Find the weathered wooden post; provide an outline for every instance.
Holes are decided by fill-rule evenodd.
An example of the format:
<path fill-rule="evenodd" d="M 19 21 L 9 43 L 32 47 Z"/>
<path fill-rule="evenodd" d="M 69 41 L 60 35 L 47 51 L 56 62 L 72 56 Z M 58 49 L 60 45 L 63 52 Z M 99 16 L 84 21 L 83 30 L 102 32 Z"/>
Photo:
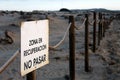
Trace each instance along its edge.
<path fill-rule="evenodd" d="M 27 80 L 36 80 L 36 70 L 33 71 L 27 74 Z"/>
<path fill-rule="evenodd" d="M 103 37 L 105 37 L 105 26 L 106 28 L 105 21 L 105 14 L 103 17 Z"/>
<path fill-rule="evenodd" d="M 89 33 L 88 22 L 88 14 L 85 14 L 86 21 L 85 24 L 85 71 L 88 72 L 89 72 L 89 56 L 88 52 L 89 48 L 89 37 L 88 39 L 89 35 L 88 37 Z"/>
<path fill-rule="evenodd" d="M 94 21 L 93 30 L 93 52 L 97 51 L 96 50 L 96 12 L 94 12 L 93 19 L 94 17 Z"/>
<path fill-rule="evenodd" d="M 101 13 L 99 13 L 99 20 L 100 20 L 98 24 L 98 47 L 100 45 L 101 35 Z"/>
<path fill-rule="evenodd" d="M 75 30 L 74 17 L 73 16 L 69 16 L 69 23 L 71 23 L 71 25 L 69 31 L 69 68 L 70 76 L 70 80 L 75 80 L 75 32 L 74 28 Z"/>
<path fill-rule="evenodd" d="M 100 27 L 101 25 L 101 29 L 100 32 L 101 30 L 101 35 L 99 36 L 101 36 L 100 40 L 104 39 L 103 38 L 103 16 L 101 12 L 100 20 L 101 18 L 101 22 Z"/>

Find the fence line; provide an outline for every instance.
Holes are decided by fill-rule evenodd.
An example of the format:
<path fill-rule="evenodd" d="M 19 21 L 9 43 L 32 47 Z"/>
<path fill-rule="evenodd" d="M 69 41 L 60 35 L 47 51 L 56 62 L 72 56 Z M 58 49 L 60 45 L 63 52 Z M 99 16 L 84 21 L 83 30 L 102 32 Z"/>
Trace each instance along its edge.
<path fill-rule="evenodd" d="M 107 29 L 103 27 L 106 26 L 107 28 L 112 20 L 108 20 L 107 23 L 105 19 L 103 21 L 102 15 L 103 14 L 99 13 L 99 20 L 96 20 L 96 13 L 93 14 L 95 14 L 94 16 L 94 20 L 91 22 L 89 22 L 89 19 L 88 14 L 85 14 L 85 17 L 83 22 L 81 26 L 79 27 L 81 28 L 76 27 L 74 23 L 74 18 L 73 16 L 69 16 L 69 22 L 70 22 L 66 30 L 64 35 L 63 36 L 63 37 L 57 44 L 53 46 L 49 46 L 50 49 L 55 49 L 62 44 L 65 39 L 68 32 L 69 32 L 69 52 L 70 50 L 69 55 L 69 66 L 70 70 L 69 68 L 70 76 L 70 80 L 75 80 L 75 33 L 74 28 L 76 28 L 76 30 L 80 30 L 85 24 L 85 71 L 88 72 L 89 72 L 89 50 L 88 52 L 89 46 L 89 24 L 92 25 L 93 25 L 94 29 L 93 27 L 94 35 L 93 33 L 94 38 L 93 42 L 96 41 L 96 23 L 100 25 L 97 26 L 99 27 L 98 30 L 99 31 L 98 34 L 98 42 L 100 45 L 100 39 L 101 41 L 103 36 L 100 35 L 103 35 L 105 30 L 102 29 Z M 20 50 L 17 50 L 11 58 L 0 68 L 0 73 L 2 73 L 13 61 L 18 55 L 20 52 Z M 96 43 L 93 43 L 93 45 L 96 45 Z M 31 75 L 35 75 L 34 73 Z M 31 79 L 28 79 L 28 80 L 32 80 Z M 96 47 L 93 48 L 96 49 Z M 33 80 L 34 80 L 36 79 L 32 79 Z M 94 50 L 93 52 L 95 52 Z"/>
<path fill-rule="evenodd" d="M 20 52 L 20 50 L 17 50 L 11 58 L 9 58 L 9 59 L 0 69 L 0 73 L 1 73 L 11 64 Z"/>

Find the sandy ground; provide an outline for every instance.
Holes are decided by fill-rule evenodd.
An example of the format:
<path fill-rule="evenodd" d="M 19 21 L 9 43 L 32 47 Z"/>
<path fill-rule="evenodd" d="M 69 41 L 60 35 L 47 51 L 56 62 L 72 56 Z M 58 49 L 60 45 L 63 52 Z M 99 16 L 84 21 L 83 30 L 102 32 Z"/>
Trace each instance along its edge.
<path fill-rule="evenodd" d="M 88 73 L 84 71 L 84 27 L 80 29 L 82 30 L 77 30 L 75 31 L 76 41 L 76 60 L 75 64 L 76 68 L 75 67 L 76 75 L 76 80 L 119 80 L 120 78 L 120 33 L 120 21 L 116 20 L 114 20 L 110 25 L 108 30 L 107 30 L 105 35 L 106 35 L 103 39 L 96 53 L 94 53 L 91 51 L 91 47 L 89 50 L 89 56 L 91 72 L 88 72 Z M 37 80 L 68 80 L 69 70 L 69 47 L 68 34 L 67 36 L 63 43 L 56 49 L 58 50 L 50 50 L 49 53 L 49 57 L 50 63 L 47 65 L 41 68 L 36 70 L 37 74 Z M 24 20 L 19 18 L 22 17 L 18 14 L 13 14 L 15 15 L 10 14 L 6 14 L 3 16 L 2 14 L 0 17 L 0 36 L 5 37 L 4 32 L 6 30 L 12 32 L 12 35 L 14 42 L 13 44 L 9 44 L 4 42 L 2 43 L 0 43 L 0 66 L 2 66 L 13 54 L 16 50 L 20 48 L 20 29 L 19 25 L 18 26 L 12 25 L 10 24 L 19 24 L 22 20 L 23 22 Z M 50 32 L 49 37 L 51 47 L 52 46 L 58 43 L 62 38 L 67 28 L 68 24 L 68 17 L 63 17 L 63 15 L 67 15 L 69 14 L 60 13 L 54 14 L 52 13 L 48 15 L 48 16 L 50 20 Z M 26 80 L 26 76 L 22 77 L 21 78 L 20 71 L 20 55 L 18 55 L 18 57 L 14 60 L 12 64 L 10 64 L 8 68 L 3 72 L 0 75 L 0 80 Z M 77 27 L 81 25 L 83 21 L 82 19 L 75 18 L 75 23 Z M 90 30 L 92 31 L 92 26 L 90 26 Z M 92 34 L 91 32 L 90 37 Z M 74 14 L 75 16 L 77 15 L 75 14 Z"/>

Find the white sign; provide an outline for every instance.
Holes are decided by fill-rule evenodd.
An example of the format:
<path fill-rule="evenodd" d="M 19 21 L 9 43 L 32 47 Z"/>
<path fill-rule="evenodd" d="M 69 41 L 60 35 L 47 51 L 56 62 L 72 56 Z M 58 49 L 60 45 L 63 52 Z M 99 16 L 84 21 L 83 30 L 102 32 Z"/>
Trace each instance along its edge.
<path fill-rule="evenodd" d="M 35 21 L 23 22 L 21 25 L 21 75 L 23 76 L 30 72 L 39 68 L 49 63 L 48 56 L 48 45 L 49 47 L 48 43 L 49 45 L 48 40 L 48 32 L 49 34 L 48 25 L 48 20 L 41 20 L 39 21 Z"/>

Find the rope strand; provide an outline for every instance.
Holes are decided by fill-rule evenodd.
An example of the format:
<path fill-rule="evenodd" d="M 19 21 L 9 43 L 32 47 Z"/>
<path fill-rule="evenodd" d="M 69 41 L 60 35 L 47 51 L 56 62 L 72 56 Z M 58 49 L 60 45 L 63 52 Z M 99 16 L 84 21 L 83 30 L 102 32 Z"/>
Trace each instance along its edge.
<path fill-rule="evenodd" d="M 0 73 L 1 73 L 10 65 L 20 52 L 18 49 L 11 58 L 0 68 Z"/>
<path fill-rule="evenodd" d="M 71 25 L 71 22 L 68 26 L 66 31 L 63 37 L 56 45 L 48 47 L 51 49 L 54 49 L 61 45 L 65 39 L 68 32 Z"/>
<path fill-rule="evenodd" d="M 101 22 L 99 21 L 101 20 L 97 20 L 97 23 Z"/>
<path fill-rule="evenodd" d="M 94 20 L 91 22 L 88 23 L 92 26 L 93 26 L 93 24 L 95 21 Z"/>
<path fill-rule="evenodd" d="M 82 24 L 79 28 L 75 26 L 76 30 L 79 30 L 83 28 L 86 20 L 86 18 L 85 18 Z"/>

